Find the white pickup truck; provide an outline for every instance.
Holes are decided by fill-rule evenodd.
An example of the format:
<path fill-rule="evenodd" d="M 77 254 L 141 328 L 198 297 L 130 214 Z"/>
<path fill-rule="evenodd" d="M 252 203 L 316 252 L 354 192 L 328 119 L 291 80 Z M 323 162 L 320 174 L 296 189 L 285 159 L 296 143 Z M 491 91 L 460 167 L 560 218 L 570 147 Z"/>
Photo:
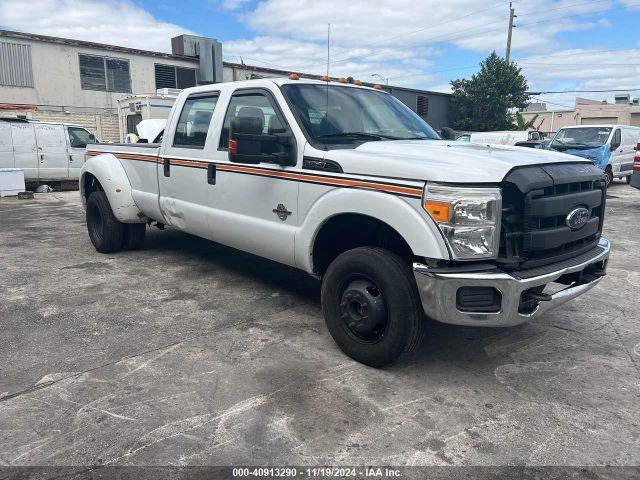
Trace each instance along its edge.
<path fill-rule="evenodd" d="M 165 225 L 298 268 L 322 279 L 322 309 L 328 329 L 340 348 L 355 360 L 377 367 L 389 364 L 421 343 L 430 319 L 460 325 L 503 327 L 526 322 L 594 287 L 605 274 L 610 242 L 601 237 L 606 187 L 602 171 L 584 159 L 553 152 L 505 146 L 465 144 L 442 140 L 429 125 L 394 97 L 382 91 L 354 85 L 298 79 L 294 77 L 208 85 L 184 90 L 176 100 L 161 144 L 106 144 L 89 146 L 81 175 L 80 188 L 90 239 L 98 251 L 104 253 L 143 246 L 147 225 Z"/>

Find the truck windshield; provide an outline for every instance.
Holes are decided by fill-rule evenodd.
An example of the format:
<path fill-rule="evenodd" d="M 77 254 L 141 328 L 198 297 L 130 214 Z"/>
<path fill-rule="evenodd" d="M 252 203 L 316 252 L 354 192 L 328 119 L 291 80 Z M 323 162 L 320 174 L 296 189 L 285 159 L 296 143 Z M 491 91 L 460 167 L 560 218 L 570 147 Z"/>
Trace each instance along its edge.
<path fill-rule="evenodd" d="M 386 93 L 372 90 L 333 85 L 300 84 L 300 85 L 287 84 L 281 87 L 284 93 L 312 143 L 354 145 L 370 141 L 420 139 L 441 139 L 438 135 L 425 121 L 394 97 Z"/>
<path fill-rule="evenodd" d="M 612 127 L 581 127 L 577 128 L 563 128 L 558 131 L 550 145 L 550 147 L 556 150 L 579 149 L 588 149 L 600 147 L 606 143 L 611 131 Z"/>

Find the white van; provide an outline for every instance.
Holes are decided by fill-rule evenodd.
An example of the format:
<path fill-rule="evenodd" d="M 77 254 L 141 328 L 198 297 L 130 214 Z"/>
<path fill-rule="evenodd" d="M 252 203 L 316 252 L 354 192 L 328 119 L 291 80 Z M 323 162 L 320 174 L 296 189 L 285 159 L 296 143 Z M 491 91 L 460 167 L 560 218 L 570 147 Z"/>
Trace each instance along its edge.
<path fill-rule="evenodd" d="M 22 119 L 0 119 L 0 168 L 21 168 L 24 172 L 25 180 L 29 182 L 38 181 L 42 182 L 51 181 L 78 180 L 80 170 L 85 160 L 85 153 L 86 145 L 97 142 L 95 135 L 82 126 L 69 124 L 41 122 Z"/>
<path fill-rule="evenodd" d="M 474 132 L 470 134 L 469 141 L 473 143 L 477 143 L 499 145 L 514 145 L 519 142 L 543 140 L 544 136 L 541 132 L 535 131 L 491 131 L 489 132 Z"/>
<path fill-rule="evenodd" d="M 563 127 L 556 133 L 548 147 L 549 149 L 590 159 L 594 164 L 605 171 L 608 184 L 612 182 L 614 177 L 625 178 L 628 184 L 633 172 L 634 159 L 637 145 L 640 139 L 640 127 L 624 125 L 580 125 Z"/>

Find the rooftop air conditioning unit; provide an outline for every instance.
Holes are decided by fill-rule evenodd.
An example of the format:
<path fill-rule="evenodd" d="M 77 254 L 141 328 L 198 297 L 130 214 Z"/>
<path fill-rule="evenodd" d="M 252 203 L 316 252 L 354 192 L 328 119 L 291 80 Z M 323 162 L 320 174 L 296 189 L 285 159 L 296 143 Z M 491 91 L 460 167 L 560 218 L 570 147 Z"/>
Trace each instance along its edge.
<path fill-rule="evenodd" d="M 629 104 L 630 102 L 630 95 L 628 94 L 624 94 L 620 95 L 615 95 L 614 100 L 615 104 Z"/>

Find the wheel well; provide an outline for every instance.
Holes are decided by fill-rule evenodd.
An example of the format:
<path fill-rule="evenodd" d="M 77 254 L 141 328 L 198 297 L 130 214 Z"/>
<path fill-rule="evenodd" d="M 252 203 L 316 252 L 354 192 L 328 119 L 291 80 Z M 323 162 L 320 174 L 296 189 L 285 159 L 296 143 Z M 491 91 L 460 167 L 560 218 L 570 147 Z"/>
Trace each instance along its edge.
<path fill-rule="evenodd" d="M 397 231 L 387 224 L 379 220 L 369 216 L 358 214 L 341 214 L 331 218 L 322 226 L 315 239 L 312 252 L 313 269 L 316 274 L 323 274 L 334 259 L 345 251 L 362 246 L 378 246 L 394 252 L 409 262 L 413 260 L 414 254 L 405 240 Z"/>
<path fill-rule="evenodd" d="M 103 188 L 95 176 L 90 173 L 86 173 L 83 180 L 83 187 L 84 197 L 87 201 L 92 192 L 99 191 L 103 191 Z"/>

